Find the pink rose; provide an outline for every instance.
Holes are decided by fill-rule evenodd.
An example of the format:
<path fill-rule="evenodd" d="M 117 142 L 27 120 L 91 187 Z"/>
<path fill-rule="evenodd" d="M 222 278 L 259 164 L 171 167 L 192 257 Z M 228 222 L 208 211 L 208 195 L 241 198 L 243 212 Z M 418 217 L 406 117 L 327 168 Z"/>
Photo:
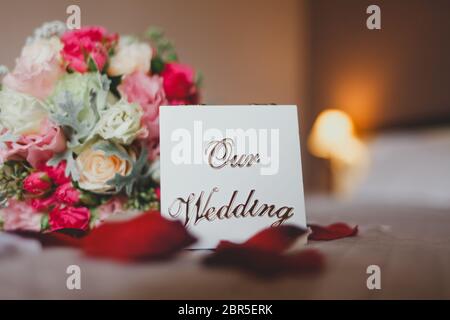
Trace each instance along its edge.
<path fill-rule="evenodd" d="M 65 176 L 66 165 L 66 161 L 60 161 L 58 165 L 54 167 L 45 165 L 45 164 L 38 168 L 41 170 L 47 173 L 48 175 L 53 181 L 57 186 L 62 185 L 67 183 L 71 181 L 70 177 Z"/>
<path fill-rule="evenodd" d="M 42 100 L 46 98 L 51 94 L 58 79 L 63 74 L 63 70 L 61 66 L 59 53 L 61 45 L 59 39 L 55 37 L 50 39 L 39 39 L 28 45 L 23 48 L 21 55 L 17 60 L 15 69 L 3 79 L 3 84 L 10 89 L 30 95 Z"/>
<path fill-rule="evenodd" d="M 164 80 L 163 84 L 165 93 L 170 104 L 173 105 L 198 104 L 199 100 L 198 91 L 195 85 L 193 69 L 186 65 L 175 63 L 170 63 L 165 65 L 165 67 L 161 75 Z"/>
<path fill-rule="evenodd" d="M 142 108 L 147 119 L 153 121 L 159 116 L 159 106 L 166 103 L 165 95 L 163 89 L 163 82 L 162 78 L 156 75 L 150 76 L 143 72 L 137 71 L 124 77 L 122 82 L 118 88 L 119 92 L 131 103 L 138 103 Z"/>
<path fill-rule="evenodd" d="M 52 186 L 52 183 L 50 177 L 44 172 L 34 172 L 36 173 L 32 173 L 25 178 L 23 182 L 23 187 L 27 192 L 32 194 L 35 195 L 42 195 L 49 191 Z"/>
<path fill-rule="evenodd" d="M 162 199 L 161 198 L 160 189 L 158 186 L 155 190 L 155 193 L 158 200 Z"/>
<path fill-rule="evenodd" d="M 159 106 L 167 103 L 163 88 L 163 79 L 156 75 L 150 76 L 143 72 L 135 72 L 123 78 L 122 84 L 118 87 L 119 92 L 131 103 L 137 103 L 143 108 L 142 124 L 147 130 L 147 135 L 140 138 L 142 139 L 149 151 L 149 159 L 152 160 L 156 158 L 159 153 Z"/>
<path fill-rule="evenodd" d="M 98 215 L 98 219 L 95 224 L 98 226 L 109 218 L 116 215 L 121 213 L 125 213 L 126 209 L 124 208 L 124 204 L 126 200 L 121 197 L 117 196 L 112 198 L 105 203 L 101 205 L 97 208 Z"/>
<path fill-rule="evenodd" d="M 0 149 L 0 161 L 23 159 L 27 160 L 35 169 L 47 161 L 56 153 L 63 152 L 66 148 L 66 141 L 63 133 L 60 127 L 56 126 L 49 121 L 46 121 L 46 123 L 41 130 L 41 134 L 32 134 L 21 136 L 16 142 L 6 142 L 6 149 Z"/>
<path fill-rule="evenodd" d="M 0 215 L 3 220 L 3 226 L 4 230 L 9 231 L 17 230 L 36 231 L 40 231 L 41 227 L 41 221 L 43 214 L 35 212 L 26 202 L 10 199 L 8 207 L 4 208 L 0 210 Z"/>
<path fill-rule="evenodd" d="M 78 203 L 80 198 L 80 192 L 78 189 L 74 188 L 71 182 L 67 183 L 59 186 L 56 190 L 54 194 L 54 195 L 58 202 L 63 203 L 69 205 L 74 205 Z"/>
<path fill-rule="evenodd" d="M 49 214 L 49 218 L 50 230 L 54 231 L 62 229 L 77 229 L 86 230 L 89 226 L 90 212 L 88 208 L 84 207 L 74 207 L 71 206 L 67 207 L 55 207 Z"/>
<path fill-rule="evenodd" d="M 61 39 L 64 45 L 62 52 L 63 59 L 67 62 L 70 69 L 81 73 L 87 72 L 89 68 L 89 59 L 92 59 L 100 72 L 105 67 L 108 57 L 108 53 L 116 44 L 118 40 L 118 34 L 108 34 L 105 28 L 93 26 L 94 27 L 84 27 L 80 29 L 71 30 L 64 33 Z"/>

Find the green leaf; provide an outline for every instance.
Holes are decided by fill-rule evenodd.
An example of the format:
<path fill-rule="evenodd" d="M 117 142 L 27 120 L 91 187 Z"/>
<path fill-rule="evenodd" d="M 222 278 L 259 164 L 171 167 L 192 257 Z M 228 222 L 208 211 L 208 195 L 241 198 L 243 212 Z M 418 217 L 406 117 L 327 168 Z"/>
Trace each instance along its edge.
<path fill-rule="evenodd" d="M 176 52 L 171 52 L 166 55 L 166 61 L 169 62 L 174 62 L 178 61 L 178 56 Z"/>
<path fill-rule="evenodd" d="M 46 214 L 42 216 L 40 226 L 41 224 L 41 231 L 45 231 L 46 230 L 50 227 L 49 222 L 49 216 Z"/>
<path fill-rule="evenodd" d="M 117 88 L 118 88 L 119 84 L 120 85 L 122 80 L 122 76 L 114 76 L 109 78 L 111 83 L 110 87 L 110 91 L 118 98 L 122 97 L 121 96 Z"/>
<path fill-rule="evenodd" d="M 158 58 L 162 61 L 162 65 L 168 62 L 173 62 L 178 61 L 178 56 L 176 52 L 175 48 L 172 42 L 166 38 L 162 29 L 155 27 L 150 27 L 146 33 L 146 37 L 151 41 L 152 45 L 156 50 Z M 152 61 L 152 71 L 156 73 L 160 73 L 162 71 L 161 64 L 158 60 L 153 61 L 155 58 Z M 153 64 L 156 64 L 154 68 Z"/>
<path fill-rule="evenodd" d="M 161 57 L 157 55 L 158 56 L 153 57 L 151 61 L 151 69 L 153 73 L 159 74 L 164 70 L 165 64 Z"/>
<path fill-rule="evenodd" d="M 98 67 L 94 60 L 91 56 L 89 56 L 88 61 L 88 70 L 92 72 L 96 72 L 101 71 L 98 68 Z"/>
<path fill-rule="evenodd" d="M 117 192 L 121 192 L 123 189 L 129 197 L 131 195 L 134 188 L 141 181 L 149 178 L 148 165 L 148 153 L 146 148 L 142 148 L 140 155 L 137 160 L 132 163 L 132 170 L 129 175 L 125 176 L 119 175 L 121 174 L 116 174 L 114 178 L 108 181 L 107 184 L 115 187 Z"/>
<path fill-rule="evenodd" d="M 20 200 L 24 198 L 23 180 L 26 178 L 33 169 L 24 161 L 15 161 L 11 160 L 3 163 L 0 167 L 0 207 L 7 205 L 8 199 L 13 198 Z"/>
<path fill-rule="evenodd" d="M 164 32 L 161 28 L 155 27 L 149 27 L 147 31 L 146 32 L 145 36 L 149 39 L 154 42 L 158 42 L 160 40 L 164 37 Z"/>
<path fill-rule="evenodd" d="M 199 88 L 203 86 L 204 77 L 202 72 L 197 72 L 195 78 L 195 83 L 197 88 Z"/>

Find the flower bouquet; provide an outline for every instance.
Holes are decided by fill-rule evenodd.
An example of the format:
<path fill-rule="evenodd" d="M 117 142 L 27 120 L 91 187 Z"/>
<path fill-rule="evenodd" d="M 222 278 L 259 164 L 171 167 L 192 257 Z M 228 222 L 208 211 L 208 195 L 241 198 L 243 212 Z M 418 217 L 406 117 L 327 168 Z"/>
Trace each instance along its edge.
<path fill-rule="evenodd" d="M 140 212 L 159 208 L 159 105 L 199 104 L 199 78 L 190 67 L 179 63 L 173 46 L 159 29 L 149 29 L 146 42 L 134 37 L 109 33 L 104 27 L 87 27 L 68 31 L 62 22 L 45 23 L 28 40 L 11 73 L 4 67 L 0 68 L 0 75 L 4 76 L 0 90 L 0 230 L 54 231 L 64 229 L 88 230 L 113 215 L 129 211 Z"/>

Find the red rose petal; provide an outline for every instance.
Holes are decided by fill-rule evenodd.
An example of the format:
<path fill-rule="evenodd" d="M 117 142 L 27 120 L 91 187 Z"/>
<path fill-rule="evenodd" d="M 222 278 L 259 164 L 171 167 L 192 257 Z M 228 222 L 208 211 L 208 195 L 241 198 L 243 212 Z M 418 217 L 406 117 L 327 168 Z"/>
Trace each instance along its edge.
<path fill-rule="evenodd" d="M 308 238 L 309 240 L 324 241 L 334 240 L 337 239 L 356 236 L 358 232 L 358 225 L 353 228 L 348 225 L 344 223 L 336 223 L 326 226 L 322 226 L 313 224 L 309 226 L 312 231 Z"/>
<path fill-rule="evenodd" d="M 195 238 L 188 233 L 180 221 L 171 221 L 161 217 L 159 212 L 154 211 L 145 213 L 131 220 L 123 222 L 106 223 L 93 230 L 83 240 L 83 248 L 86 254 L 97 257 L 102 257 L 125 261 L 139 260 L 158 259 L 169 257 L 195 242 Z"/>
<path fill-rule="evenodd" d="M 271 277 L 279 275 L 292 274 L 299 274 L 313 272 L 317 272 L 323 269 L 324 261 L 323 255 L 318 251 L 314 249 L 307 249 L 294 254 L 288 255 L 251 248 L 239 247 L 232 247 L 220 250 L 208 256 L 204 260 L 204 264 L 208 266 L 221 267 L 232 267 L 258 276 L 267 277 Z"/>
<path fill-rule="evenodd" d="M 237 244 L 227 241 L 221 241 L 215 250 L 220 250 L 232 247 L 244 247 L 252 249 L 256 249 L 266 251 L 280 253 L 288 248 L 301 236 L 305 234 L 307 230 L 296 226 L 288 225 L 266 228 L 253 236 L 245 242 L 241 244 Z"/>
<path fill-rule="evenodd" d="M 208 266 L 223 267 L 231 267 L 254 274 L 259 276 L 270 277 L 283 274 L 298 274 L 306 272 L 316 272 L 322 269 L 324 261 L 322 254 L 316 250 L 308 249 L 294 254 L 284 255 L 283 252 L 291 246 L 298 238 L 306 233 L 306 230 L 295 226 L 281 226 L 277 227 L 268 228 L 258 233 L 242 244 L 238 244 L 227 241 L 221 241 L 214 252 L 204 259 L 204 264 Z"/>

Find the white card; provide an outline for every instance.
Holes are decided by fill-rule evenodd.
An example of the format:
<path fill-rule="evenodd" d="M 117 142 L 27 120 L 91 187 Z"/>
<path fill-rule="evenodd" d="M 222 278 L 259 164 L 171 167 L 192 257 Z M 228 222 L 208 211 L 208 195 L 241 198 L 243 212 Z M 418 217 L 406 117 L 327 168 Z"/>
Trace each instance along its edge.
<path fill-rule="evenodd" d="M 306 227 L 297 109 L 297 106 L 164 106 L 160 107 L 161 195 L 161 214 L 168 218 L 181 220 L 192 234 L 200 240 L 191 248 L 207 249 L 214 248 L 222 240 L 240 242 L 244 241 L 262 229 L 283 224 L 292 224 Z"/>

